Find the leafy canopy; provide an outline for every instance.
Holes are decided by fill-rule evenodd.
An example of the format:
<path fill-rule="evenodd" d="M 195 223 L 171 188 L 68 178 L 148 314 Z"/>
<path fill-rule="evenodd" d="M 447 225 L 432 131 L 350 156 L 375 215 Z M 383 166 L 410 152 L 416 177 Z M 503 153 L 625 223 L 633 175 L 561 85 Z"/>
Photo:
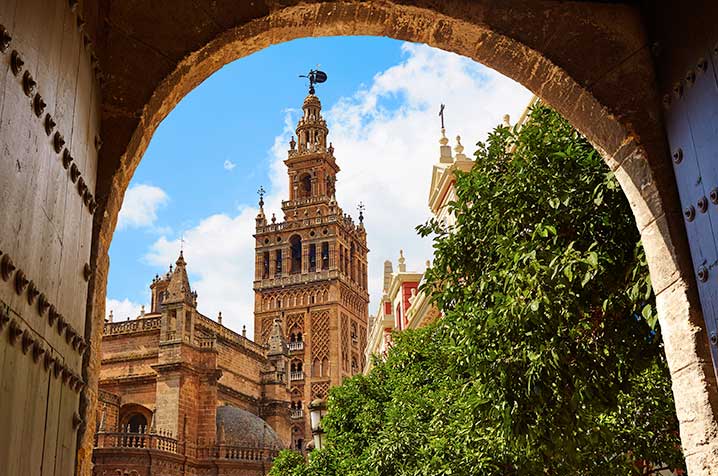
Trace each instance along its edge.
<path fill-rule="evenodd" d="M 628 203 L 617 182 L 593 147 L 553 110 L 540 105 L 533 108 L 528 121 L 518 130 L 498 126 L 476 152 L 476 164 L 469 173 L 456 173 L 456 200 L 448 205 L 457 218 L 452 230 L 434 220 L 418 228 L 421 235 L 434 235 L 435 258 L 423 285 L 445 317 L 424 329 L 399 333 L 386 361 L 377 363 L 368 376 L 356 376 L 331 391 L 328 414 L 324 421 L 329 442 L 326 449 L 314 452 L 307 464 L 284 452 L 270 474 L 286 476 L 323 475 L 421 476 L 458 475 L 570 475 L 649 474 L 660 468 L 684 468 L 672 395 L 646 262 Z"/>

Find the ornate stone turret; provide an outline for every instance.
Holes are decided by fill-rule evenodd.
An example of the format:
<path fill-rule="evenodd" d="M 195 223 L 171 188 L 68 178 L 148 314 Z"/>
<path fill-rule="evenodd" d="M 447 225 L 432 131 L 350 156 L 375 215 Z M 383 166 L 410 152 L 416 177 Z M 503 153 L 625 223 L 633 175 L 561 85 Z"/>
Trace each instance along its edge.
<path fill-rule="evenodd" d="M 268 356 L 287 355 L 288 349 L 286 340 L 283 335 L 281 319 L 277 316 L 274 320 L 273 326 L 268 339 Z"/>
<path fill-rule="evenodd" d="M 171 276 L 166 291 L 166 296 L 164 300 L 165 305 L 180 303 L 184 303 L 192 307 L 196 307 L 196 293 L 193 293 L 190 287 L 189 281 L 186 269 L 186 263 L 183 256 L 182 250 L 176 262 L 176 267 Z"/>
<path fill-rule="evenodd" d="M 315 95 L 310 93 L 305 99 L 302 107 L 304 112 L 296 127 L 296 140 L 292 137 L 288 154 L 288 158 L 285 162 L 290 170 L 290 201 L 284 203 L 292 203 L 299 200 L 312 198 L 321 199 L 333 198 L 335 190 L 336 174 L 340 171 L 334 158 L 334 149 L 331 144 L 327 145 L 328 128 L 326 122 L 321 114 L 321 103 Z M 328 210 L 322 206 L 321 213 L 326 214 Z"/>

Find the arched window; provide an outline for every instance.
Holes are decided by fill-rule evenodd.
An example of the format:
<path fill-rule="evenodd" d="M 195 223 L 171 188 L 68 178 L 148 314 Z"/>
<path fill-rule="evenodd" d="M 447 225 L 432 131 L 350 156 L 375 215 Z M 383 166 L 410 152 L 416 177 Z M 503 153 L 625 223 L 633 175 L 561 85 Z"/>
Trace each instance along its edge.
<path fill-rule="evenodd" d="M 303 337 L 301 332 L 298 332 L 297 337 L 296 335 L 296 340 L 297 342 L 301 342 L 303 341 Z"/>
<path fill-rule="evenodd" d="M 145 416 L 140 414 L 133 414 L 128 421 L 129 432 L 134 433 L 139 433 L 147 431 L 147 426 L 148 422 Z"/>
<path fill-rule="evenodd" d="M 314 359 L 312 367 L 312 375 L 316 377 L 322 376 L 321 375 L 321 365 L 319 359 Z"/>
<path fill-rule="evenodd" d="M 349 265 L 350 267 L 350 276 L 352 280 L 356 282 L 357 281 L 355 257 L 356 254 L 355 249 L 355 244 L 351 242 L 350 253 Z"/>
<path fill-rule="evenodd" d="M 130 403 L 122 406 L 119 412 L 118 419 L 119 431 L 137 433 L 147 432 L 153 415 L 151 410 L 139 404 Z"/>
<path fill-rule="evenodd" d="M 294 235 L 290 238 L 291 256 L 291 267 L 290 272 L 293 274 L 297 273 L 301 273 L 302 269 L 302 241 L 300 235 Z"/>
<path fill-rule="evenodd" d="M 321 368 L 322 366 L 321 370 L 322 376 L 329 376 L 330 372 L 329 364 L 329 360 L 325 357 L 322 361 Z"/>
<path fill-rule="evenodd" d="M 299 197 L 297 198 L 307 198 L 311 196 L 312 190 L 312 182 L 310 174 L 306 173 L 299 178 L 299 189 L 298 187 Z"/>

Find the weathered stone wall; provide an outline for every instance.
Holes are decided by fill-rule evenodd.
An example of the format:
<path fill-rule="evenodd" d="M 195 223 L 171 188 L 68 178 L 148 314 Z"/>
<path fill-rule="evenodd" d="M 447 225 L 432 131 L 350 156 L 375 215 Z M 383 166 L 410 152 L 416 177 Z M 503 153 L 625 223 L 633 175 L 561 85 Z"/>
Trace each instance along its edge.
<path fill-rule="evenodd" d="M 75 467 L 77 432 L 80 423 L 82 381 L 86 380 L 82 356 L 85 346 L 85 321 L 88 283 L 85 268 L 90 259 L 97 163 L 95 140 L 99 129 L 100 107 L 99 86 L 94 74 L 90 50 L 86 46 L 75 14 L 66 0 L 3 0 L 0 4 L 0 216 L 0 256 L 3 273 L 0 288 L 0 427 L 13 433 L 0 444 L 0 472 L 9 475 L 71 475 Z"/>
<path fill-rule="evenodd" d="M 237 392 L 258 400 L 262 397 L 261 380 L 261 368 L 264 358 L 258 360 L 256 354 L 252 355 L 222 340 L 218 340 L 216 344 L 216 348 L 218 352 L 217 359 L 217 367 L 223 371 L 219 383 Z M 256 409 L 252 410 L 248 410 L 256 413 Z M 243 408 L 245 405 L 237 405 Z"/>

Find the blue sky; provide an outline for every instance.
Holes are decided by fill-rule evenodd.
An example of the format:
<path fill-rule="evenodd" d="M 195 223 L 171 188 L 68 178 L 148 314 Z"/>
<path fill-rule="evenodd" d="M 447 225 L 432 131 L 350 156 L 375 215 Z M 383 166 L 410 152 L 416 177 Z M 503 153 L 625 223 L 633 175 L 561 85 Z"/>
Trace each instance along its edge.
<path fill-rule="evenodd" d="M 469 157 L 475 144 L 507 113 L 517 118 L 531 95 L 518 84 L 470 60 L 421 45 L 414 45 L 384 38 L 340 37 L 297 40 L 271 47 L 225 66 L 186 96 L 159 126 L 130 185 L 110 251 L 111 265 L 108 286 L 108 311 L 113 310 L 117 320 L 135 316 L 140 305 L 149 303 L 148 285 L 155 274 L 164 272 L 179 253 L 179 236 L 185 236 L 185 253 L 193 287 L 199 291 L 199 310 L 212 317 L 221 309 L 225 324 L 239 330 L 244 323 L 252 333 L 253 226 L 259 185 L 268 190 L 266 210 L 279 212 L 279 201 L 286 197 L 286 173 L 282 161 L 306 91 L 306 81 L 297 77 L 318 64 L 330 76 L 327 82 L 317 87 L 340 167 L 337 197 L 345 211 L 354 215 L 359 199 L 367 203 L 366 222 L 370 252 L 370 293 L 373 297 L 371 312 L 380 289 L 382 262 L 387 259 L 395 260 L 403 248 L 410 268 L 423 269 L 425 260 L 431 258 L 430 241 L 418 239 L 413 228 L 428 218 L 427 197 L 432 164 L 437 160 L 439 132 L 438 105 L 446 102 L 447 134 L 452 140 L 461 133 Z"/>

